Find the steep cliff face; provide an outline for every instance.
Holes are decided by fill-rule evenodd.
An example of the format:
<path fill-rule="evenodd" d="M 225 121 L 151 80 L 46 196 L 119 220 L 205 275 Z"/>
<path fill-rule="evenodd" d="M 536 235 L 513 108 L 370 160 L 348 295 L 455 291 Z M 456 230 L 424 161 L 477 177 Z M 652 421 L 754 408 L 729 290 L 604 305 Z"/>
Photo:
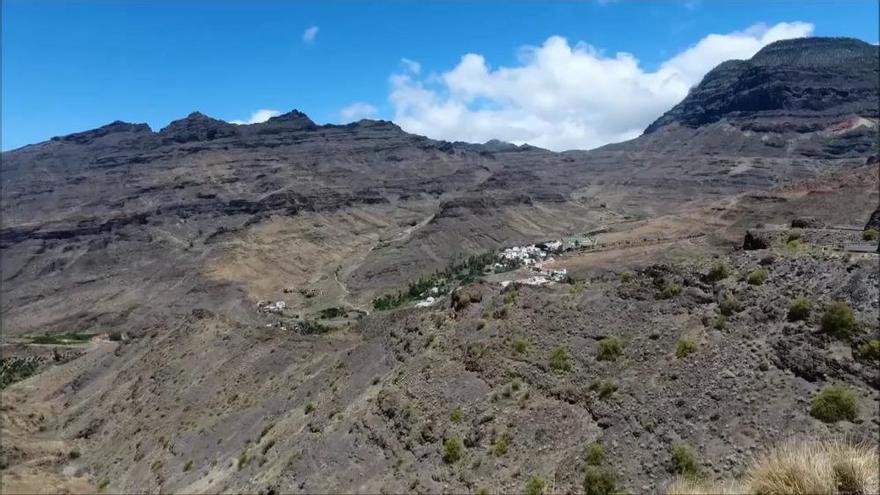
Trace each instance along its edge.
<path fill-rule="evenodd" d="M 726 119 L 745 129 L 777 128 L 804 131 L 819 130 L 847 115 L 876 119 L 878 115 L 878 88 L 880 73 L 878 47 L 858 40 L 838 38 L 804 38 L 776 42 L 764 48 L 748 61 L 727 61 L 708 73 L 683 101 L 646 128 L 646 135 L 674 123 L 694 128 Z"/>

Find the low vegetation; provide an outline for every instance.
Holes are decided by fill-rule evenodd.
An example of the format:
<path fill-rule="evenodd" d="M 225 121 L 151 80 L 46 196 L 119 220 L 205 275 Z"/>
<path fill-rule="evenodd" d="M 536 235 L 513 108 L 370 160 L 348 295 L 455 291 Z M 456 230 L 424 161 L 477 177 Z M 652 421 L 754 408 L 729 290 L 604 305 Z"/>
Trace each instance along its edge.
<path fill-rule="evenodd" d="M 696 345 L 693 340 L 687 338 L 683 338 L 678 341 L 675 354 L 678 359 L 682 359 L 696 350 Z"/>
<path fill-rule="evenodd" d="M 453 464 L 459 461 L 462 457 L 464 448 L 461 440 L 455 437 L 445 439 L 443 446 L 443 461 L 447 464 Z"/>
<path fill-rule="evenodd" d="M 862 236 L 863 241 L 875 241 L 880 239 L 880 230 L 874 228 L 870 228 L 863 231 Z"/>
<path fill-rule="evenodd" d="M 598 344 L 597 359 L 601 361 L 613 361 L 620 357 L 623 351 L 623 342 L 619 337 L 613 336 L 602 338 Z"/>
<path fill-rule="evenodd" d="M 513 349 L 516 353 L 521 354 L 525 353 L 527 351 L 528 343 L 524 340 L 518 339 L 513 341 Z"/>
<path fill-rule="evenodd" d="M 695 478 L 699 477 L 699 467 L 695 457 L 691 449 L 687 445 L 681 444 L 677 444 L 672 447 L 671 454 L 671 460 L 672 472 L 687 478 Z"/>
<path fill-rule="evenodd" d="M 454 423 L 460 423 L 463 419 L 463 412 L 461 408 L 457 406 L 451 411 L 450 416 L 450 420 Z"/>
<path fill-rule="evenodd" d="M 827 494 L 836 495 L 851 494 L 856 495 L 880 493 L 880 475 L 877 468 L 880 463 L 877 447 L 873 445 L 853 445 L 838 441 L 792 441 L 772 450 L 751 464 L 742 479 L 723 483 L 712 483 L 690 477 L 678 477 L 667 488 L 668 495 L 739 494 L 758 495 L 781 494 Z"/>
<path fill-rule="evenodd" d="M 601 465 L 604 459 L 604 448 L 602 444 L 597 441 L 586 448 L 584 458 L 586 465 L 591 466 L 597 466 Z"/>
<path fill-rule="evenodd" d="M 832 423 L 844 420 L 853 421 L 858 417 L 858 402 L 855 394 L 844 386 L 830 385 L 823 388 L 817 396 L 814 401 L 810 412 L 812 416 L 826 423 Z"/>
<path fill-rule="evenodd" d="M 880 340 L 874 339 L 862 344 L 859 348 L 858 353 L 859 357 L 865 360 L 872 361 L 880 362 Z"/>
<path fill-rule="evenodd" d="M 611 495 L 621 493 L 617 485 L 617 479 L 615 474 L 611 468 L 600 466 L 587 466 L 585 469 L 585 474 L 583 486 L 585 495 Z"/>
<path fill-rule="evenodd" d="M 328 307 L 330 308 L 325 308 L 320 311 L 320 318 L 325 319 L 331 319 L 336 318 L 343 317 L 347 315 L 347 309 L 340 307 Z"/>
<path fill-rule="evenodd" d="M 84 344 L 89 342 L 95 334 L 89 333 L 82 333 L 66 332 L 68 333 L 54 334 L 47 334 L 39 336 L 35 336 L 31 338 L 32 343 L 36 344 L 59 345 Z"/>
<path fill-rule="evenodd" d="M 611 396 L 618 388 L 617 384 L 611 380 L 596 380 L 589 385 L 589 390 L 596 392 L 600 399 L 605 399 Z"/>
<path fill-rule="evenodd" d="M 543 495 L 545 492 L 546 484 L 542 478 L 537 475 L 533 475 L 526 484 L 526 495 Z"/>
<path fill-rule="evenodd" d="M 760 268 L 750 272 L 747 278 L 747 283 L 751 285 L 760 285 L 764 284 L 767 280 L 769 275 L 766 269 Z"/>
<path fill-rule="evenodd" d="M 32 357 L 25 357 L 14 356 L 6 358 L 0 358 L 0 391 L 13 383 L 20 381 L 29 377 L 36 373 L 39 369 L 40 364 L 38 360 Z"/>
<path fill-rule="evenodd" d="M 727 295 L 719 304 L 719 310 L 722 315 L 726 317 L 730 316 L 739 311 L 741 307 L 739 301 L 731 295 Z"/>
<path fill-rule="evenodd" d="M 677 296 L 681 293 L 682 289 L 681 285 L 675 284 L 666 284 L 660 294 L 661 299 L 671 299 Z"/>
<path fill-rule="evenodd" d="M 847 338 L 856 328 L 856 322 L 851 308 L 844 302 L 839 301 L 831 303 L 827 306 L 821 320 L 821 327 L 824 332 L 840 338 Z"/>
<path fill-rule="evenodd" d="M 813 306 L 812 302 L 807 297 L 800 297 L 791 302 L 788 309 L 787 319 L 792 322 L 806 320 L 809 316 L 812 310 Z"/>
<path fill-rule="evenodd" d="M 560 372 L 570 371 L 571 367 L 569 355 L 566 348 L 561 346 L 554 349 L 551 355 L 549 363 L 551 369 Z"/>
<path fill-rule="evenodd" d="M 511 440 L 508 432 L 504 432 L 495 440 L 494 449 L 494 454 L 497 456 L 503 456 L 508 452 Z"/>
<path fill-rule="evenodd" d="M 730 271 L 726 264 L 722 262 L 718 262 L 710 269 L 707 275 L 706 279 L 710 282 L 716 282 L 722 280 L 726 278 L 730 275 Z"/>

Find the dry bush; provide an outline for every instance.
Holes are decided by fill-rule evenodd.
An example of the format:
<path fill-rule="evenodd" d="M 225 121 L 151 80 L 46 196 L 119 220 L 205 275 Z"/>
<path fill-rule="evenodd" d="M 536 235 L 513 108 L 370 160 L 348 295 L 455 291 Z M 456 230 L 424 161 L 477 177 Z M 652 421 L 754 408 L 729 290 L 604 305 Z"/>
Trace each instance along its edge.
<path fill-rule="evenodd" d="M 839 495 L 866 495 L 880 493 L 880 476 L 878 472 L 880 457 L 876 446 L 851 444 L 843 441 L 802 440 L 788 443 L 774 449 L 752 464 L 741 482 L 714 483 L 692 477 L 677 477 L 667 488 L 668 495 L 726 494 L 775 495 L 805 495 L 816 494 Z"/>

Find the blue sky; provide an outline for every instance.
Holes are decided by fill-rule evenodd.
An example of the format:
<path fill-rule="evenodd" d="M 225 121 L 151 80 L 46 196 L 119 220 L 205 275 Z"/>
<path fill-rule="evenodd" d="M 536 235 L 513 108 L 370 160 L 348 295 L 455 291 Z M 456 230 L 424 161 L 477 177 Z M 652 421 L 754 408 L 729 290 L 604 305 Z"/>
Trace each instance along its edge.
<path fill-rule="evenodd" d="M 665 1 L 635 3 L 626 1 L 512 2 L 421 2 L 115 1 L 68 1 L 2 0 L 2 146 L 4 150 L 120 120 L 147 123 L 156 130 L 195 110 L 226 120 L 248 120 L 257 109 L 282 111 L 298 108 L 320 123 L 343 121 L 342 109 L 358 103 L 345 116 L 394 119 L 411 131 L 456 139 L 462 131 L 480 140 L 492 133 L 497 119 L 521 118 L 496 137 L 541 143 L 548 137 L 530 129 L 545 128 L 547 133 L 571 133 L 569 140 L 545 143 L 551 148 L 587 147 L 625 138 L 660 110 L 656 108 L 623 108 L 618 131 L 602 135 L 591 122 L 617 116 L 616 109 L 603 107 L 598 100 L 617 99 L 606 87 L 625 86 L 617 80 L 595 82 L 597 61 L 617 64 L 622 78 L 630 77 L 631 61 L 616 60 L 618 51 L 632 54 L 640 73 L 649 76 L 711 34 L 747 33 L 760 43 L 766 31 L 780 23 L 802 23 L 806 30 L 784 30 L 816 36 L 851 36 L 877 44 L 878 1 Z M 595 100 L 555 101 L 547 106 L 523 93 L 565 93 L 573 82 L 547 78 L 539 72 L 554 68 L 536 61 L 567 50 L 575 53 L 561 62 L 560 70 L 579 74 L 585 89 Z M 489 87 L 471 87 L 469 81 L 510 86 L 509 93 L 500 93 Z M 566 105 L 590 116 L 585 119 L 551 109 Z M 572 120 L 571 128 L 557 129 L 552 119 Z M 523 70 L 511 76 L 498 67 L 516 67 Z M 670 101 L 680 93 L 679 89 L 662 93 Z M 477 55 L 466 65 L 461 60 L 465 54 Z M 694 74 L 677 81 L 691 84 Z M 310 40 L 304 34 L 313 27 Z M 618 99 L 632 100 L 626 93 Z"/>

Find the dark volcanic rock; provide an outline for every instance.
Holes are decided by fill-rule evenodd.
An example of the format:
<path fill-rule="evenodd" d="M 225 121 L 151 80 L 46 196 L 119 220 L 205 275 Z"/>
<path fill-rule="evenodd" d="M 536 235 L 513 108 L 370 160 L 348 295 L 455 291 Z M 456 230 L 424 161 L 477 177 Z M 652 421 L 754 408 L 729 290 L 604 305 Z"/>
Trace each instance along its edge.
<path fill-rule="evenodd" d="M 855 39 L 833 38 L 804 38 L 776 42 L 764 48 L 748 61 L 728 61 L 709 72 L 684 100 L 645 129 L 647 135 L 674 122 L 689 127 L 697 127 L 724 119 L 733 120 L 748 119 L 748 125 L 753 131 L 774 128 L 805 132 L 822 129 L 832 119 L 847 115 L 876 118 L 878 114 L 878 47 Z M 810 118 L 793 120 L 794 116 Z"/>

